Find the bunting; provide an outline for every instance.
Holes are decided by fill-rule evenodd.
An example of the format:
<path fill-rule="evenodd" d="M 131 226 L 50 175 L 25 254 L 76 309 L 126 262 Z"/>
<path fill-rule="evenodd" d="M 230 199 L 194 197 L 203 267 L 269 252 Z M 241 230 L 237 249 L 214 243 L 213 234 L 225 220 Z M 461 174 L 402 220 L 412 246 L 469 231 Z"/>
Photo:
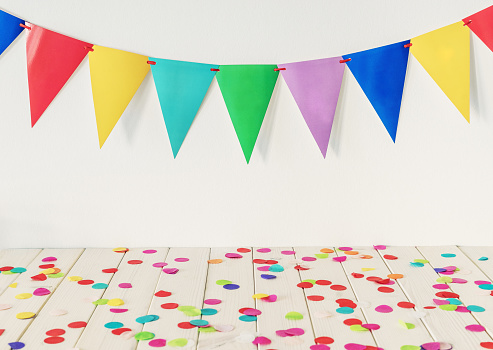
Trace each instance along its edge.
<path fill-rule="evenodd" d="M 340 63 L 341 57 L 336 57 L 316 60 L 283 64 L 277 65 L 281 69 L 281 73 L 289 88 L 304 118 L 306 123 L 325 159 L 342 81 L 345 66 Z"/>
<path fill-rule="evenodd" d="M 96 118 L 100 147 L 102 147 L 111 132 L 141 84 L 150 69 L 147 63 L 147 57 L 133 53 L 94 45 L 93 50 L 89 55 L 90 72 Z"/>
<path fill-rule="evenodd" d="M 409 40 L 393 44 L 351 54 L 343 56 L 344 60 L 348 60 L 347 65 L 356 79 L 375 110 L 380 118 L 392 139 L 395 142 L 405 78 L 409 54 Z"/>
<path fill-rule="evenodd" d="M 2 11 L 0 11 L 0 56 L 7 48 L 17 37 L 23 30 L 24 28 L 19 25 L 25 25 L 25 21 L 21 19 Z"/>
<path fill-rule="evenodd" d="M 479 37 L 488 48 L 493 51 L 493 6 L 491 6 L 477 13 L 463 19 L 463 23 L 469 27 L 469 29 L 473 31 L 475 35 Z"/>
<path fill-rule="evenodd" d="M 34 126 L 49 105 L 68 80 L 92 47 L 92 44 L 80 41 L 54 32 L 35 25 L 30 25 L 31 29 L 27 33 L 26 49 L 27 57 L 27 68 L 31 115 L 31 125 Z"/>
<path fill-rule="evenodd" d="M 168 134 L 173 154 L 175 158 L 187 134 L 219 66 L 214 65 L 161 59 L 149 57 L 149 60 L 157 64 L 150 65 Z"/>
<path fill-rule="evenodd" d="M 470 97 L 470 39 L 469 28 L 461 21 L 436 30 L 412 39 L 412 43 L 411 52 L 460 112 L 469 123 L 470 121 L 469 99 Z"/>
<path fill-rule="evenodd" d="M 216 75 L 218 83 L 243 152 L 247 163 L 249 163 L 268 105 L 278 77 L 278 71 L 276 71 L 276 65 L 221 65 L 220 70 Z"/>

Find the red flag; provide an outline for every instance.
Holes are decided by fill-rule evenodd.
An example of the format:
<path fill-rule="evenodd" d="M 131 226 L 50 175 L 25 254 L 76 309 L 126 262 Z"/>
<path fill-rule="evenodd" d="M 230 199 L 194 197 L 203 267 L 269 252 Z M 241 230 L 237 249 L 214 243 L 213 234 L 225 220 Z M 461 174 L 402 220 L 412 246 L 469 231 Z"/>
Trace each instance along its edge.
<path fill-rule="evenodd" d="M 488 47 L 489 49 L 493 51 L 493 20 L 492 22 L 493 14 L 493 6 L 491 6 L 481 11 L 463 19 L 464 24 L 468 26 Z"/>
<path fill-rule="evenodd" d="M 93 48 L 91 44 L 56 33 L 32 24 L 30 24 L 31 30 L 28 31 L 26 48 L 27 54 L 27 68 L 28 76 L 32 126 L 34 126 L 46 109 L 88 53 L 88 48 Z"/>

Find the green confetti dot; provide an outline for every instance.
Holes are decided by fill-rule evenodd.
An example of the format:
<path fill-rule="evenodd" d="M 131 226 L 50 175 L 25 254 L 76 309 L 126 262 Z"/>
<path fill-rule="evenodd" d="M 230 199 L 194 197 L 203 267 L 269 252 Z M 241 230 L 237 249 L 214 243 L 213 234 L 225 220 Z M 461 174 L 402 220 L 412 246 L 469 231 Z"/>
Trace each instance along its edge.
<path fill-rule="evenodd" d="M 303 315 L 301 313 L 292 311 L 293 312 L 288 312 L 285 316 L 286 319 L 293 320 L 299 320 L 303 319 Z"/>
<path fill-rule="evenodd" d="M 430 262 L 429 261 L 425 259 L 414 259 L 414 262 L 419 263 L 425 264 Z"/>
<path fill-rule="evenodd" d="M 60 278 L 64 276 L 65 274 L 61 272 L 60 273 L 54 274 L 48 274 L 47 277 L 52 278 Z"/>
<path fill-rule="evenodd" d="M 187 316 L 189 316 L 193 317 L 201 315 L 201 310 L 196 308 L 190 310 L 186 310 L 182 312 Z"/>
<path fill-rule="evenodd" d="M 439 308 L 446 311 L 455 311 L 457 309 L 457 305 L 451 304 L 447 304 L 443 305 L 440 305 Z"/>
<path fill-rule="evenodd" d="M 149 340 L 154 338 L 155 336 L 155 334 L 150 332 L 145 331 L 137 333 L 135 336 L 134 336 L 137 341 Z"/>
<path fill-rule="evenodd" d="M 15 274 L 13 272 L 9 271 L 2 271 L 1 273 L 5 275 L 10 275 Z"/>
<path fill-rule="evenodd" d="M 316 280 L 310 279 L 306 279 L 301 282 L 306 282 L 310 283 L 314 285 L 316 284 Z"/>
<path fill-rule="evenodd" d="M 167 345 L 173 347 L 183 347 L 187 345 L 188 341 L 187 339 L 183 338 L 176 338 L 178 339 L 174 339 L 168 342 Z"/>
<path fill-rule="evenodd" d="M 198 331 L 201 332 L 209 333 L 210 332 L 216 332 L 216 329 L 214 327 L 210 326 L 208 327 L 204 327 L 198 328 Z"/>
<path fill-rule="evenodd" d="M 183 305 L 185 306 L 178 306 L 177 310 L 180 311 L 184 311 L 196 309 L 195 308 L 194 306 L 187 306 Z"/>
<path fill-rule="evenodd" d="M 315 254 L 315 257 L 319 259 L 325 259 L 329 257 L 329 254 L 325 253 L 318 253 L 320 254 Z"/>
<path fill-rule="evenodd" d="M 445 276 L 441 276 L 443 277 L 439 277 L 436 281 L 436 282 L 441 283 L 452 283 L 453 279 L 451 277 Z"/>
<path fill-rule="evenodd" d="M 92 303 L 95 305 L 106 305 L 108 303 L 109 299 L 100 299 L 95 301 Z"/>
<path fill-rule="evenodd" d="M 405 346 L 401 346 L 400 350 L 420 350 L 423 349 L 419 346 L 409 345 L 403 345 Z"/>
<path fill-rule="evenodd" d="M 358 324 L 354 324 L 350 326 L 350 330 L 355 331 L 362 332 L 366 331 L 369 331 L 369 329 L 365 328 Z"/>
<path fill-rule="evenodd" d="M 217 280 L 216 283 L 218 285 L 223 285 L 232 284 L 232 282 L 228 280 Z"/>

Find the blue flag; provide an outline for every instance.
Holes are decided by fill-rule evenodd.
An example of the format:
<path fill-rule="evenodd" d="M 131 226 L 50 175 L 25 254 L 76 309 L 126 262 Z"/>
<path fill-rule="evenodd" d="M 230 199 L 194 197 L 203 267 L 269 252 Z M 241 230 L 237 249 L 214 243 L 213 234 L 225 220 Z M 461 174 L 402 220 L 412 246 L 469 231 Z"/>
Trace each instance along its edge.
<path fill-rule="evenodd" d="M 409 40 L 356 53 L 344 55 L 343 59 L 352 59 L 346 63 L 383 123 L 393 141 L 395 141 L 403 90 L 409 54 L 409 48 L 403 46 L 411 42 Z"/>
<path fill-rule="evenodd" d="M 195 117 L 210 85 L 215 75 L 216 71 L 211 71 L 211 69 L 218 69 L 219 65 L 214 65 L 170 60 L 154 58 L 150 57 L 149 60 L 157 62 L 151 68 L 170 142 L 174 157 L 176 158 L 178 152 Z"/>
<path fill-rule="evenodd" d="M 21 33 L 24 28 L 18 24 L 25 24 L 25 21 L 20 19 L 5 12 L 0 11 L 0 54 L 2 54 L 5 50 L 17 37 Z"/>

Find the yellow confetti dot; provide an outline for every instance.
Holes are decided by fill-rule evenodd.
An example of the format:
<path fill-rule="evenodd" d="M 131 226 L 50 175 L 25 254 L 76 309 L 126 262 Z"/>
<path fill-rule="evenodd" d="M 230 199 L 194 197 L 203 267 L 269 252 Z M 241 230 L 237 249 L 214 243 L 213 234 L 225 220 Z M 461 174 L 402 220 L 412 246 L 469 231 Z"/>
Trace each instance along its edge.
<path fill-rule="evenodd" d="M 390 278 L 393 279 L 400 279 L 404 277 L 402 274 L 390 274 L 386 276 Z"/>
<path fill-rule="evenodd" d="M 334 250 L 329 248 L 323 248 L 319 250 L 321 251 L 319 252 L 326 253 L 334 253 Z"/>
<path fill-rule="evenodd" d="M 264 293 L 257 293 L 259 294 L 255 294 L 251 297 L 255 299 L 260 299 L 264 298 L 269 297 L 269 295 Z"/>
<path fill-rule="evenodd" d="M 70 281 L 79 281 L 83 279 L 82 277 L 78 276 L 70 276 L 66 278 Z"/>
<path fill-rule="evenodd" d="M 40 272 L 41 274 L 45 274 L 46 275 L 55 273 L 55 269 L 53 268 L 49 268 L 47 269 L 46 269 Z"/>
<path fill-rule="evenodd" d="M 114 299 L 110 299 L 107 303 L 107 305 L 114 306 L 119 306 L 124 305 L 124 303 L 122 299 L 116 298 Z"/>
<path fill-rule="evenodd" d="M 375 270 L 375 268 L 361 268 L 362 271 L 371 271 Z"/>
<path fill-rule="evenodd" d="M 18 283 L 13 283 L 8 286 L 11 288 L 17 288 Z"/>
<path fill-rule="evenodd" d="M 16 295 L 15 298 L 18 299 L 28 299 L 32 297 L 33 295 L 30 293 L 23 293 Z"/>
<path fill-rule="evenodd" d="M 119 248 L 114 248 L 113 251 L 119 253 L 124 253 L 130 250 L 127 248 L 121 247 L 117 247 Z"/>
<path fill-rule="evenodd" d="M 17 319 L 27 319 L 31 318 L 35 316 L 35 313 L 29 312 L 21 312 L 22 313 L 18 313 L 16 316 Z"/>
<path fill-rule="evenodd" d="M 212 259 L 207 261 L 209 262 L 207 263 L 212 264 L 217 264 L 222 263 L 222 259 Z"/>
<path fill-rule="evenodd" d="M 360 253 L 357 251 L 345 251 L 344 253 L 347 255 L 357 255 Z"/>

